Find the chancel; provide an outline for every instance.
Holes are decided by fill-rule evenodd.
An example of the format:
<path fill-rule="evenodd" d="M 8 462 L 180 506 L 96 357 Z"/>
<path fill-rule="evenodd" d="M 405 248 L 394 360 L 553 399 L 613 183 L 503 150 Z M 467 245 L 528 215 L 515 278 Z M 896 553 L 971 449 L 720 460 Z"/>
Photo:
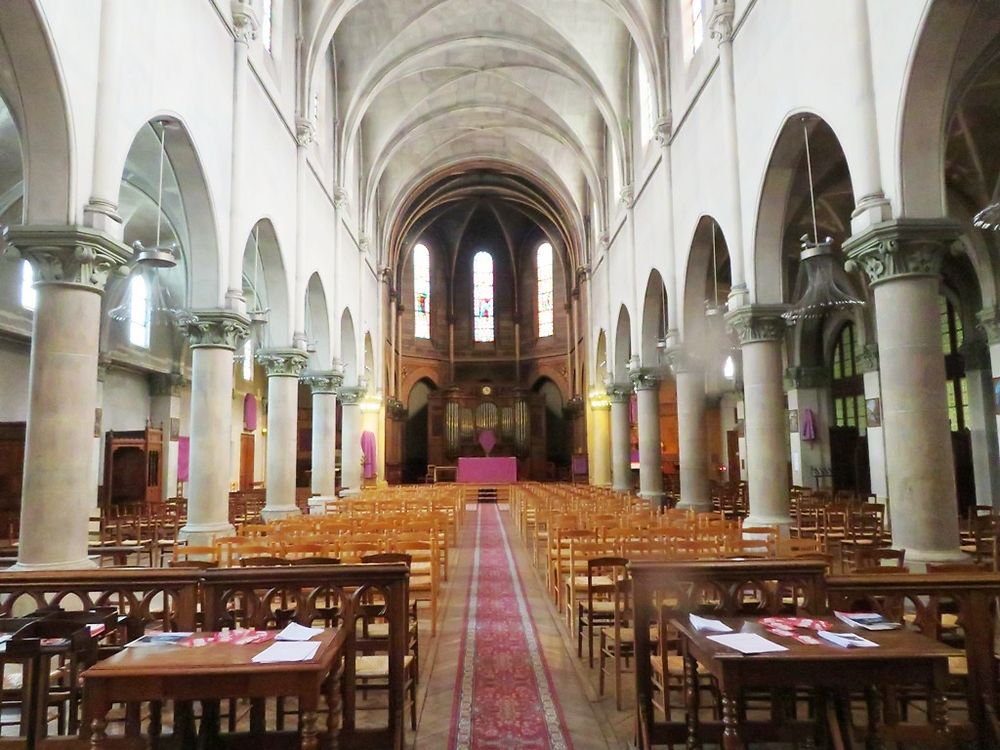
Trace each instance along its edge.
<path fill-rule="evenodd" d="M 823 747 L 1000 747 L 1000 300 L 1000 11 L 991 0 L 0 0 L 0 747 L 492 748 Z"/>

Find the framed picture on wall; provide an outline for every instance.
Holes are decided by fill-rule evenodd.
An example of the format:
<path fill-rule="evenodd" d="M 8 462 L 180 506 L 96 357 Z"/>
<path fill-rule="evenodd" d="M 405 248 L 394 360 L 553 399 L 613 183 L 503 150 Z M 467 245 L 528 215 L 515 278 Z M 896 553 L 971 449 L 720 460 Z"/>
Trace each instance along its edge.
<path fill-rule="evenodd" d="M 866 427 L 873 428 L 881 427 L 881 407 L 879 398 L 866 399 Z"/>
<path fill-rule="evenodd" d="M 95 439 L 101 437 L 102 431 L 102 408 L 98 407 L 95 410 L 94 435 Z"/>
<path fill-rule="evenodd" d="M 170 417 L 170 427 L 169 438 L 171 441 L 175 441 L 179 440 L 180 434 L 180 418 L 176 417 Z"/>
<path fill-rule="evenodd" d="M 787 414 L 788 426 L 789 432 L 793 434 L 799 432 L 799 415 L 797 409 L 789 409 Z"/>

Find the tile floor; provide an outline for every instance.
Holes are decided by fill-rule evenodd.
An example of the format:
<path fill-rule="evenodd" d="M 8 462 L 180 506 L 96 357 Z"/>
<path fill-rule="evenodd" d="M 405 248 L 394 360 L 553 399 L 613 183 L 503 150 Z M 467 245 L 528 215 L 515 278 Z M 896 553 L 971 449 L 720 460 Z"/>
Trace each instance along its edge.
<path fill-rule="evenodd" d="M 544 582 L 533 567 L 530 552 L 522 543 L 506 512 L 501 512 L 510 544 L 525 590 L 525 595 L 564 714 L 574 750 L 615 750 L 628 747 L 634 719 L 630 706 L 631 686 L 626 686 L 626 703 L 630 710 L 616 711 L 613 694 L 600 698 L 597 693 L 597 671 L 588 669 L 586 660 L 577 659 L 575 643 L 544 590 Z M 472 559 L 475 525 L 467 522 L 463 528 L 449 580 L 443 584 L 443 604 L 440 608 L 437 638 L 429 637 L 429 624 L 421 622 L 422 655 L 421 684 L 418 694 L 419 722 L 416 734 L 410 733 L 408 739 L 416 750 L 444 750 L 448 745 L 462 631 Z"/>

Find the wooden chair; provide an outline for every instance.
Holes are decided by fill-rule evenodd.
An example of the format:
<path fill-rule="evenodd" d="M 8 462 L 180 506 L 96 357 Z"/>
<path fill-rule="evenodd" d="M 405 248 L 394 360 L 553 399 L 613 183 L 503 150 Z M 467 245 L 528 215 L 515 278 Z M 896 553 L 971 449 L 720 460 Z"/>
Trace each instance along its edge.
<path fill-rule="evenodd" d="M 280 557 L 265 555 L 251 556 L 241 556 L 239 562 L 241 567 L 245 568 L 250 567 L 270 567 L 287 566 L 291 564 L 291 561 Z"/>
<path fill-rule="evenodd" d="M 588 664 L 592 669 L 594 665 L 594 643 L 595 629 L 614 625 L 615 607 L 615 582 L 625 576 L 628 560 L 623 557 L 608 556 L 594 558 L 587 561 L 586 586 L 586 597 L 577 600 L 576 613 L 576 621 L 578 657 L 582 658 L 583 643 L 585 631 L 588 650 Z"/>
<path fill-rule="evenodd" d="M 174 563 L 188 561 L 193 559 L 212 562 L 217 567 L 220 562 L 219 551 L 217 547 L 211 546 L 195 546 L 186 544 L 182 544 L 175 547 L 172 558 L 172 566 L 177 567 Z"/>
<path fill-rule="evenodd" d="M 658 635 L 655 627 L 647 623 L 633 623 L 633 613 L 631 605 L 631 584 L 626 571 L 626 576 L 616 581 L 613 598 L 614 608 L 612 615 L 612 625 L 601 627 L 599 642 L 599 695 L 603 697 L 605 688 L 606 678 L 609 674 L 614 680 L 616 706 L 619 711 L 623 710 L 622 692 L 622 675 L 627 671 L 635 653 L 635 642 L 634 627 L 650 627 L 650 638 L 655 641 Z"/>
<path fill-rule="evenodd" d="M 905 564 L 905 549 L 880 548 L 882 549 L 861 549 L 857 551 L 854 562 L 855 572 L 870 572 L 869 569 L 875 569 L 886 568 L 880 572 L 892 573 L 896 569 L 903 568 Z"/>

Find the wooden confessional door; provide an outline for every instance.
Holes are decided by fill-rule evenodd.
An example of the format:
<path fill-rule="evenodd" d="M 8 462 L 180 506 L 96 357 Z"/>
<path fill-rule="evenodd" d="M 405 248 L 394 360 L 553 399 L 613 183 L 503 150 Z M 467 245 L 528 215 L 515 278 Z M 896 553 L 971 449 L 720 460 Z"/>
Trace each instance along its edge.
<path fill-rule="evenodd" d="M 253 433 L 243 433 L 240 437 L 240 461 L 239 490 L 244 491 L 253 489 L 254 477 L 255 437 Z"/>

